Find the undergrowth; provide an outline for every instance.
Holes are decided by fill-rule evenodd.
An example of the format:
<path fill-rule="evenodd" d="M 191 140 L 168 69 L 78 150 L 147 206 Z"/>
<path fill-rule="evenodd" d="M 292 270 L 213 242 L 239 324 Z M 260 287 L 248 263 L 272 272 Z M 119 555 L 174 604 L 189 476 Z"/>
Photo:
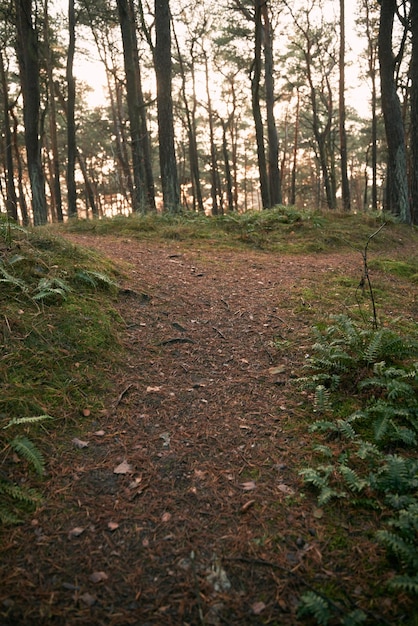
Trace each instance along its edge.
<path fill-rule="evenodd" d="M 111 352 L 110 362 L 114 362 L 118 344 L 117 333 L 119 321 L 111 305 L 110 295 L 117 293 L 116 278 L 109 267 L 95 256 L 39 230 L 27 231 L 6 220 L 0 220 L 0 300 L 2 311 L 0 327 L 1 356 L 0 361 L 0 375 L 2 390 L 0 401 L 0 523 L 16 523 L 27 508 L 37 504 L 40 495 L 32 488 L 23 487 L 31 473 L 42 478 L 47 462 L 44 451 L 50 445 L 55 428 L 62 429 L 66 421 L 77 418 L 86 405 L 93 409 L 101 406 L 101 398 L 106 385 L 106 375 L 97 371 L 97 362 L 106 363 L 106 357 Z M 36 482 L 34 476 L 29 482 Z"/>
<path fill-rule="evenodd" d="M 321 331 L 316 330 L 316 340 L 307 364 L 308 375 L 298 381 L 311 393 L 313 408 L 317 418 L 309 430 L 321 438 L 315 448 L 317 464 L 302 471 L 305 482 L 317 489 L 319 505 L 323 506 L 336 499 L 347 502 L 358 509 L 370 508 L 380 513 L 382 527 L 376 532 L 376 540 L 387 548 L 389 558 L 397 560 L 398 572 L 388 583 L 390 590 L 418 596 L 418 461 L 416 457 L 418 438 L 418 337 L 401 335 L 389 328 L 371 329 L 361 327 L 349 317 L 342 315 L 331 317 L 331 324 Z M 313 615 L 319 624 L 327 624 L 335 614 L 332 603 L 320 595 L 310 592 L 301 598 L 301 615 Z M 339 622 L 345 624 L 361 624 L 366 616 L 359 614 L 346 616 Z"/>
<path fill-rule="evenodd" d="M 383 250 L 401 248 L 406 240 L 414 236 L 415 229 L 396 223 L 392 216 L 387 216 L 381 213 L 356 215 L 314 211 L 306 209 L 300 210 L 293 207 L 278 206 L 268 210 L 226 213 L 225 215 L 211 216 L 193 212 L 175 213 L 150 213 L 91 220 L 72 220 L 63 226 L 59 226 L 59 230 L 66 229 L 70 231 L 127 237 L 144 240 L 150 239 L 189 242 L 197 241 L 203 245 L 207 242 L 210 246 L 215 242 L 217 246 L 240 248 L 255 248 L 277 253 L 309 253 L 348 249 L 362 244 L 371 229 L 387 221 L 387 226 L 374 246 Z M 411 260 L 411 270 L 418 274 L 418 259 Z M 389 272 L 392 268 L 387 266 Z"/>

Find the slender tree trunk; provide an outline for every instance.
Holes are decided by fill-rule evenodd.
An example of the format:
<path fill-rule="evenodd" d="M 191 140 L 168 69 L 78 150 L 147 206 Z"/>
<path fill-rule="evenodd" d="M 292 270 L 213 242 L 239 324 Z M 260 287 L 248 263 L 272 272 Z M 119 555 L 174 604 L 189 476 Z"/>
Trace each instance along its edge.
<path fill-rule="evenodd" d="M 339 61 L 339 127 L 340 149 L 341 171 L 342 201 L 344 210 L 349 211 L 351 207 L 350 190 L 348 176 L 347 140 L 345 124 L 346 118 L 345 91 L 345 0 L 340 0 L 340 38 Z"/>
<path fill-rule="evenodd" d="M 379 49 L 380 75 L 382 107 L 385 124 L 388 154 L 387 199 L 389 210 L 400 217 L 401 221 L 405 223 L 411 223 L 411 214 L 409 200 L 407 173 L 407 164 L 405 138 L 400 101 L 396 90 L 395 73 L 395 62 L 392 47 L 392 41 L 394 17 L 397 9 L 396 0 L 381 0 L 379 35 L 378 39 Z"/>
<path fill-rule="evenodd" d="M 298 145 L 299 137 L 299 127 L 300 119 L 299 121 L 300 107 L 300 93 L 298 88 L 297 95 L 297 99 L 295 119 L 293 153 L 291 179 L 290 204 L 295 206 L 296 202 L 296 184 L 297 162 Z"/>
<path fill-rule="evenodd" d="M 22 217 L 22 222 L 24 226 L 29 226 L 30 222 L 28 209 L 23 184 L 23 168 L 21 155 L 18 138 L 19 134 L 18 127 L 19 129 L 19 122 L 17 117 L 15 114 L 13 109 L 10 109 L 10 114 L 13 121 L 13 150 L 15 161 L 17 165 L 17 176 L 18 198 L 18 204 Z"/>
<path fill-rule="evenodd" d="M 373 210 L 378 210 L 377 179 L 377 87 L 377 50 L 376 31 L 372 22 L 372 17 L 370 5 L 370 0 L 364 0 L 365 18 L 365 27 L 368 45 L 368 66 L 371 83 L 371 160 L 372 178 L 371 201 Z"/>
<path fill-rule="evenodd" d="M 14 180 L 14 165 L 13 160 L 12 137 L 10 122 L 8 95 L 8 86 L 7 82 L 3 56 L 0 49 L 0 78 L 1 90 L 3 98 L 4 129 L 5 149 L 6 175 L 6 211 L 8 216 L 17 221 L 18 221 L 17 201 L 17 197 Z"/>
<path fill-rule="evenodd" d="M 227 139 L 227 123 L 221 119 L 223 134 L 222 148 L 224 160 L 225 174 L 226 186 L 228 205 L 228 211 L 230 212 L 234 211 L 234 201 L 232 187 L 232 178 Z"/>
<path fill-rule="evenodd" d="M 161 178 L 164 208 L 172 212 L 179 211 L 180 194 L 176 161 L 172 93 L 172 67 L 171 44 L 170 13 L 169 0 L 155 0 L 155 24 L 156 40 L 154 52 L 154 59 L 157 87 L 157 111 L 159 134 L 159 149 Z"/>
<path fill-rule="evenodd" d="M 281 179 L 279 167 L 279 144 L 274 111 L 275 100 L 274 87 L 274 73 L 273 50 L 273 44 L 268 6 L 266 1 L 262 1 L 261 9 L 263 25 L 264 47 L 265 73 L 265 89 L 268 143 L 268 170 L 270 203 L 272 207 L 282 202 L 281 183 Z"/>
<path fill-rule="evenodd" d="M 214 123 L 210 91 L 209 78 L 209 71 L 207 54 L 204 51 L 205 73 L 206 93 L 210 140 L 211 173 L 211 188 L 212 210 L 212 215 L 218 215 L 219 211 L 218 200 L 217 169 L 217 159 L 215 142 L 214 131 Z"/>
<path fill-rule="evenodd" d="M 263 208 L 269 208 L 272 206 L 271 202 L 265 150 L 263 123 L 260 104 L 261 60 L 262 34 L 262 30 L 261 7 L 263 0 L 255 0 L 255 46 L 253 68 L 251 80 L 252 100 L 252 110 L 254 119 L 256 136 L 258 165 L 260 178 L 260 189 Z"/>
<path fill-rule="evenodd" d="M 69 0 L 68 7 L 68 18 L 69 40 L 66 70 L 67 88 L 68 92 L 67 101 L 67 183 L 68 218 L 77 217 L 77 193 L 75 177 L 75 168 L 77 147 L 76 146 L 75 107 L 76 90 L 75 87 L 75 79 L 73 73 L 73 68 L 75 49 L 75 21 L 76 23 L 74 0 Z"/>
<path fill-rule="evenodd" d="M 412 52 L 410 69 L 411 81 L 410 108 L 411 106 L 411 136 L 410 140 L 411 148 L 411 171 L 410 175 L 411 181 L 411 201 L 412 205 L 411 210 L 413 223 L 418 225 L 418 4 L 416 0 L 411 2 L 410 20 L 412 39 Z"/>
<path fill-rule="evenodd" d="M 113 130 L 115 137 L 115 153 L 121 185 L 121 189 L 124 196 L 132 202 L 134 193 L 133 184 L 129 162 L 128 152 L 122 123 L 121 122 L 121 105 L 120 90 L 117 78 L 115 74 L 116 70 L 111 71 L 107 66 L 106 72 L 108 91 L 113 124 Z M 115 83 L 114 90 L 111 80 L 112 75 Z"/>
<path fill-rule="evenodd" d="M 44 176 L 41 157 L 41 146 L 39 134 L 40 104 L 39 63 L 39 50 L 37 32 L 32 19 L 32 0 L 15 0 L 17 28 L 17 48 L 23 99 L 25 135 L 27 162 L 31 187 L 33 218 L 35 226 L 47 223 L 47 209 Z"/>
<path fill-rule="evenodd" d="M 182 83 L 181 91 L 185 109 L 188 141 L 188 149 L 190 165 L 190 170 L 193 189 L 193 201 L 197 206 L 199 212 L 203 212 L 204 208 L 201 185 L 197 143 L 196 134 L 196 129 L 193 123 L 193 116 L 189 104 L 186 92 L 186 74 L 182 55 L 176 34 L 173 27 L 173 29 Z M 195 93 L 193 96 L 195 101 Z"/>
<path fill-rule="evenodd" d="M 50 130 L 52 161 L 52 177 L 51 196 L 56 213 L 57 221 L 62 222 L 63 220 L 62 197 L 60 181 L 60 164 L 58 147 L 57 128 L 56 116 L 55 95 L 53 76 L 53 63 L 49 38 L 49 15 L 48 0 L 45 0 L 44 11 L 44 35 L 46 51 L 48 87 Z"/>
<path fill-rule="evenodd" d="M 93 216 L 98 216 L 99 212 L 95 200 L 94 190 L 89 178 L 86 166 L 82 155 L 76 145 L 75 147 L 75 155 L 79 165 L 81 172 L 83 176 L 87 199 L 88 199 L 88 203 L 92 212 Z M 60 91 L 58 83 L 54 83 L 55 91 L 56 94 L 62 107 L 63 112 L 68 124 L 68 118 L 67 103 L 64 97 Z"/>
<path fill-rule="evenodd" d="M 118 11 L 123 45 L 123 52 L 126 82 L 127 100 L 131 141 L 131 146 L 133 170 L 134 192 L 132 199 L 132 208 L 134 212 L 145 212 L 146 206 L 144 155 L 142 150 L 141 129 L 138 104 L 139 97 L 139 87 L 138 82 L 139 68 L 135 62 L 136 56 L 134 50 L 136 43 L 134 17 L 131 12 L 128 0 L 117 0 Z"/>

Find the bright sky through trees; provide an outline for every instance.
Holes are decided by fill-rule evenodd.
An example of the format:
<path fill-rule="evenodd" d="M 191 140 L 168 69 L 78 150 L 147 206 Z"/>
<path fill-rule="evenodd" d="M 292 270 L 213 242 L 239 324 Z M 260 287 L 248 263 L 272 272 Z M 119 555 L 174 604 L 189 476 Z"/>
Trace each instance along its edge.
<path fill-rule="evenodd" d="M 357 0 L 346 0 L 346 43 L 347 47 L 346 58 L 347 62 L 346 71 L 346 83 L 347 91 L 346 96 L 347 104 L 357 110 L 362 117 L 369 117 L 369 104 L 370 92 L 361 73 L 362 62 L 358 59 L 364 45 L 356 30 L 355 21 L 357 13 Z M 74 71 L 77 78 L 90 87 L 91 91 L 86 97 L 88 103 L 91 107 L 106 105 L 106 84 L 105 71 L 103 65 L 99 60 L 94 44 L 84 41 L 77 41 L 78 49 L 75 59 Z M 68 12 L 68 0 L 56 0 L 55 5 L 57 10 L 65 17 Z M 339 20 L 338 9 L 338 3 L 334 0 L 329 0 L 330 9 L 335 15 L 335 19 Z M 302 0 L 298 0 L 301 5 Z"/>

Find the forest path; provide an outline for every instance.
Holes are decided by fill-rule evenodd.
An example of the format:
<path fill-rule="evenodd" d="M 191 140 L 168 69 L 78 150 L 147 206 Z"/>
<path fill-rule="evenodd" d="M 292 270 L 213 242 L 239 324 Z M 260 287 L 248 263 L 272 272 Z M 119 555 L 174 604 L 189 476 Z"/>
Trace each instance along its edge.
<path fill-rule="evenodd" d="M 314 498 L 299 498 L 301 483 L 297 471 L 303 458 L 309 458 L 308 434 L 296 426 L 302 410 L 292 379 L 301 375 L 315 302 L 308 299 L 315 291 L 318 273 L 359 275 L 358 253 L 287 257 L 252 251 L 242 252 L 184 245 L 179 243 L 160 244 L 88 235 L 65 235 L 73 243 L 98 250 L 122 267 L 124 284 L 116 306 L 125 324 L 126 361 L 116 380 L 106 415 L 93 416 L 90 429 L 78 435 L 90 445 L 78 450 L 68 441 L 59 458 L 49 460 L 48 502 L 33 521 L 12 531 L 6 548 L 0 624 L 51 625 L 149 625 L 296 624 L 296 600 L 312 581 L 330 578 L 333 554 L 323 555 L 327 528 L 317 514 Z M 347 571 L 353 571 L 358 555 L 347 555 Z M 16 559 L 15 548 L 26 540 L 27 552 Z M 289 349 L 297 336 L 298 348 Z"/>

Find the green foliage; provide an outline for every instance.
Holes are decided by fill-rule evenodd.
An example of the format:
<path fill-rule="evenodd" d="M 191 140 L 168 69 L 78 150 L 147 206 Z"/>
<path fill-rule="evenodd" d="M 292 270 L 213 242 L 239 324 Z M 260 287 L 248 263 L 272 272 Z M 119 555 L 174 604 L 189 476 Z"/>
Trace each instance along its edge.
<path fill-rule="evenodd" d="M 47 421 L 53 426 L 51 415 L 64 427 L 67 417 L 79 414 L 80 406 L 101 407 L 107 379 L 97 368 L 97 362 L 105 363 L 110 349 L 114 364 L 118 351 L 117 332 L 119 321 L 112 308 L 110 298 L 117 289 L 116 282 L 108 273 L 106 265 L 95 256 L 41 230 L 29 231 L 11 229 L 7 249 L 3 249 L 0 262 L 0 303 L 2 307 L 0 378 L 2 393 L 0 397 L 0 415 L 8 416 L 0 430 L 0 462 L 2 466 L 0 481 L 0 522 L 15 523 L 40 499 L 34 490 L 22 488 L 20 481 L 24 478 L 29 483 L 39 481 L 44 474 L 48 458 L 44 456 L 44 440 L 52 433 L 44 427 Z M 12 454 L 22 462 L 16 464 L 10 462 Z"/>
<path fill-rule="evenodd" d="M 377 537 L 399 561 L 402 572 L 391 581 L 391 586 L 409 593 L 417 593 L 418 545 L 418 461 L 414 458 L 418 434 L 418 364 L 415 360 L 418 355 L 418 344 L 415 337 L 403 337 L 386 328 L 378 330 L 362 329 L 352 320 L 344 316 L 332 317 L 333 323 L 321 332 L 316 329 L 316 340 L 308 366 L 311 374 L 300 380 L 304 387 L 314 390 L 313 399 L 314 411 L 320 405 L 323 418 L 312 424 L 310 430 L 333 442 L 333 449 L 323 444 L 317 445 L 315 450 L 329 461 L 301 471 L 304 480 L 318 491 L 318 502 L 323 505 L 336 498 L 347 498 L 354 504 L 359 504 L 358 494 L 365 494 L 361 504 L 378 508 L 383 512 L 392 511 L 393 516 L 388 523 L 391 528 L 377 531 Z M 323 603 L 308 595 L 311 614 L 324 620 L 325 614 L 320 612 Z M 355 411 L 341 415 L 342 399 L 346 393 L 358 407 Z"/>
<path fill-rule="evenodd" d="M 382 214 L 360 215 L 331 213 L 297 209 L 293 207 L 277 206 L 271 209 L 259 211 L 254 210 L 243 213 L 229 213 L 217 216 L 209 216 L 194 212 L 137 214 L 97 220 L 72 220 L 59 228 L 64 228 L 73 232 L 92 232 L 102 235 L 110 235 L 142 239 L 197 241 L 204 246 L 206 241 L 210 245 L 245 248 L 260 248 L 282 254 L 287 252 L 298 253 L 348 249 L 349 247 L 363 245 L 364 238 L 369 235 L 370 228 L 382 224 Z M 414 233 L 402 224 L 391 223 L 373 244 L 375 249 L 379 247 L 383 250 L 391 249 L 399 245 L 400 236 L 405 241 L 414 237 Z"/>
<path fill-rule="evenodd" d="M 32 505 L 40 500 L 39 494 L 33 489 L 24 489 L 10 479 L 5 477 L 0 477 L 0 484 L 0 523 L 5 524 L 15 524 L 21 521 L 18 514 L 21 509 L 28 505 Z M 2 441 L 3 445 L 3 453 L 7 453 L 9 449 L 14 452 L 17 456 L 26 461 L 29 467 L 33 469 L 41 477 L 45 471 L 45 461 L 41 452 L 37 446 L 27 435 L 21 434 L 16 434 L 8 441 Z M 38 424 L 46 420 L 53 419 L 48 415 L 35 416 L 11 419 L 2 429 L 5 430 L 12 428 Z"/>
<path fill-rule="evenodd" d="M 312 591 L 308 591 L 302 595 L 300 599 L 300 603 L 298 613 L 298 617 L 313 616 L 318 624 L 321 626 L 327 626 L 331 617 L 331 613 L 329 603 L 322 597 Z"/>
<path fill-rule="evenodd" d="M 301 596 L 298 609 L 298 617 L 301 618 L 310 616 L 314 618 L 317 624 L 321 626 L 328 626 L 331 620 L 334 623 L 338 623 L 344 626 L 358 626 L 367 620 L 367 615 L 361 610 L 357 608 L 351 611 L 342 606 L 338 605 L 327 598 L 313 591 L 308 591 Z"/>
<path fill-rule="evenodd" d="M 377 537 L 386 547 L 403 565 L 406 573 L 392 578 L 389 584 L 394 590 L 401 591 L 418 595 L 418 500 L 415 500 L 405 508 L 401 509 L 396 517 L 389 520 L 388 524 L 393 530 L 382 529 L 377 532 Z M 417 470 L 415 475 L 418 476 Z"/>
<path fill-rule="evenodd" d="M 28 437 L 20 435 L 13 438 L 8 445 L 19 455 L 30 463 L 39 475 L 43 475 L 45 467 L 44 457 L 36 446 Z"/>

